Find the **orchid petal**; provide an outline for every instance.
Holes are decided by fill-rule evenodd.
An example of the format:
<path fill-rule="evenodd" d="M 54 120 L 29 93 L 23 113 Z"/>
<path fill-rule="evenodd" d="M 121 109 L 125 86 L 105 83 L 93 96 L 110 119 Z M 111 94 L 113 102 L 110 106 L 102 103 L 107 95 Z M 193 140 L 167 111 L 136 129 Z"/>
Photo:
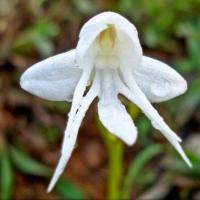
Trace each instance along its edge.
<path fill-rule="evenodd" d="M 85 109 L 87 110 L 91 102 L 89 101 L 91 97 L 90 93 L 87 94 L 85 98 L 83 97 L 85 89 L 86 89 L 87 83 L 90 77 L 91 71 L 91 66 L 88 66 L 88 68 L 85 68 L 81 77 L 74 92 L 74 94 L 68 121 L 67 127 L 64 134 L 64 138 L 62 146 L 61 155 L 61 157 L 50 184 L 48 188 L 48 192 L 52 190 L 62 172 L 63 172 L 64 168 L 68 161 L 73 150 L 76 140 L 78 132 L 79 127 L 79 123 L 73 123 L 76 121 L 76 117 L 78 115 L 79 111 L 81 104 L 84 104 L 83 111 L 80 111 L 80 113 L 83 113 L 83 115 L 81 115 L 80 119 L 84 117 L 84 114 Z M 92 87 L 90 90 L 93 91 Z"/>
<path fill-rule="evenodd" d="M 20 80 L 20 84 L 23 89 L 35 95 L 48 100 L 61 101 L 66 100 L 71 101 L 75 88 L 82 73 L 82 70 L 75 65 L 75 49 L 67 52 L 56 55 L 46 59 L 45 60 L 33 65 L 33 66 L 25 71 Z"/>
<path fill-rule="evenodd" d="M 112 76 L 114 73 L 111 74 L 111 72 L 107 71 L 103 75 L 101 80 L 102 90 L 100 96 L 99 95 L 100 100 L 98 104 L 98 112 L 100 120 L 105 127 L 113 134 L 122 139 L 126 144 L 131 145 L 136 141 L 137 135 L 137 130 L 130 116 L 127 112 L 125 108 L 117 97 L 117 92 L 115 88 L 114 87 L 113 88 L 111 83 L 113 79 Z M 110 74 L 106 74 L 106 73 L 110 73 Z"/>
<path fill-rule="evenodd" d="M 131 101 L 138 106 L 151 121 L 151 122 L 155 129 L 158 129 L 169 141 L 180 154 L 189 167 L 193 166 L 192 165 L 190 161 L 187 157 L 182 149 L 182 148 L 179 143 L 181 140 L 168 126 L 164 121 L 163 119 L 153 107 L 146 97 L 137 85 L 134 79 L 127 73 L 126 74 L 126 81 L 125 81 L 130 90 L 125 86 L 123 85 L 118 86 L 120 89 L 121 93 L 125 96 Z M 125 74 L 122 75 L 125 76 Z"/>
<path fill-rule="evenodd" d="M 78 131 L 81 121 L 77 123 L 73 123 L 76 121 L 76 116 L 81 119 L 84 117 L 84 113 L 88 108 L 91 102 L 90 101 L 90 100 L 92 96 L 91 92 L 92 93 L 94 89 L 90 89 L 91 93 L 88 93 L 85 98 L 83 96 L 92 71 L 92 66 L 90 65 L 86 67 L 88 68 L 84 68 L 83 73 L 76 87 L 74 92 L 73 99 L 69 116 L 67 127 L 65 131 L 64 138 L 62 146 L 61 154 L 61 158 L 59 162 L 51 182 L 49 186 L 48 191 L 51 191 L 57 181 L 59 177 L 63 171 L 66 164 L 69 159 L 75 143 L 77 137 Z M 80 104 L 84 104 L 83 110 L 82 112 L 81 110 L 79 115 L 78 115 L 80 106 L 82 105 Z M 93 85 L 96 87 L 96 84 Z"/>
<path fill-rule="evenodd" d="M 55 171 L 48 188 L 48 192 L 50 192 L 53 188 L 61 174 L 62 174 L 65 167 L 69 159 L 74 148 L 77 137 L 78 131 L 85 114 L 89 107 L 92 102 L 98 94 L 99 88 L 99 79 L 97 76 L 96 79 L 90 89 L 86 95 L 82 100 L 81 104 L 78 111 L 77 112 L 71 125 L 68 123 L 64 136 L 64 139 L 62 148 L 61 157 Z"/>
<path fill-rule="evenodd" d="M 98 112 L 100 120 L 105 127 L 114 135 L 115 135 L 129 145 L 131 145 L 136 141 L 137 135 L 137 130 L 130 116 L 127 112 L 125 108 L 121 103 L 117 97 L 115 97 L 111 96 L 109 100 L 105 98 L 106 99 L 100 99 L 100 101 L 98 105 Z"/>
<path fill-rule="evenodd" d="M 172 68 L 166 64 L 162 62 L 155 59 L 149 57 L 143 56 L 142 63 L 141 67 L 137 68 L 133 73 L 135 79 L 138 85 L 143 92 L 146 96 L 151 102 L 159 102 L 167 100 L 175 97 L 182 94 L 186 91 L 187 87 L 187 84 L 185 80 Z"/>

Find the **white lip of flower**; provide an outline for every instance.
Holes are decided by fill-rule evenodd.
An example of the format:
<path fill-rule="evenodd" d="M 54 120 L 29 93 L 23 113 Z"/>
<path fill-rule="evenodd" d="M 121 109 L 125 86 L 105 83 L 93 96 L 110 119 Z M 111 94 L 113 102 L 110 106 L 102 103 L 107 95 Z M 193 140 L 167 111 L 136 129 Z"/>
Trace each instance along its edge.
<path fill-rule="evenodd" d="M 98 107 L 98 111 L 99 117 L 104 126 L 112 133 L 129 145 L 133 144 L 137 137 L 137 130 L 131 118 L 118 98 L 118 94 L 122 94 L 139 107 L 150 120 L 153 126 L 161 132 L 169 141 L 180 154 L 187 164 L 191 167 L 191 164 L 180 145 L 181 139 L 171 130 L 151 104 L 150 102 L 159 102 L 170 99 L 185 92 L 187 88 L 187 83 L 178 73 L 167 65 L 159 61 L 149 57 L 143 56 L 136 28 L 126 19 L 117 13 L 109 12 L 104 12 L 92 18 L 82 27 L 76 49 L 49 58 L 34 65 L 30 68 L 22 75 L 20 83 L 23 89 L 44 99 L 59 101 L 72 101 L 72 104 L 67 127 L 65 131 L 60 160 L 54 174 L 47 191 L 51 191 L 62 172 L 70 157 L 75 145 L 79 127 L 86 112 L 93 100 L 97 97 L 99 98 Z M 83 93 L 90 82 L 91 86 L 86 95 Z"/>

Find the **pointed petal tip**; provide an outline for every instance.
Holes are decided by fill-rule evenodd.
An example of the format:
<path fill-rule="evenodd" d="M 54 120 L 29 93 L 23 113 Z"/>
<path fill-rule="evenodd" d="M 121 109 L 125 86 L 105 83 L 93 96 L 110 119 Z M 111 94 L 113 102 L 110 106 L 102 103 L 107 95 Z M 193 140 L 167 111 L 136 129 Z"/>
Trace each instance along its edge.
<path fill-rule="evenodd" d="M 66 165 L 67 161 L 65 157 L 61 156 L 60 160 L 59 161 L 55 171 L 52 178 L 51 179 L 51 180 L 48 187 L 47 192 L 51 192 L 54 187 L 56 184 L 61 174 L 63 173 L 65 165 Z"/>
<path fill-rule="evenodd" d="M 188 164 L 189 168 L 193 168 L 193 166 L 191 162 L 190 161 L 186 164 Z"/>
<path fill-rule="evenodd" d="M 173 134 L 172 138 L 173 136 L 176 141 L 177 139 L 177 142 L 182 143 L 182 139 L 178 136 L 180 135 L 177 135 L 174 131 L 170 131 L 171 133 L 172 136 Z M 162 134 L 164 133 L 162 132 L 161 132 Z"/>
<path fill-rule="evenodd" d="M 54 174 L 49 184 L 47 189 L 47 193 L 53 192 L 52 191 L 54 188 L 57 182 L 60 175 L 56 175 Z"/>
<path fill-rule="evenodd" d="M 50 193 L 52 190 L 53 189 L 49 186 L 48 185 L 47 192 L 48 193 Z"/>
<path fill-rule="evenodd" d="M 182 139 L 177 135 L 176 134 L 177 138 L 177 141 L 180 143 L 182 143 Z"/>
<path fill-rule="evenodd" d="M 188 157 L 185 157 L 184 160 L 190 169 L 194 167 L 193 166 L 191 162 Z"/>
<path fill-rule="evenodd" d="M 170 142 L 174 147 L 177 151 L 188 166 L 190 168 L 192 168 L 192 164 L 188 157 L 181 146 L 180 143 L 179 143 L 175 141 L 170 141 L 169 139 Z"/>
<path fill-rule="evenodd" d="M 56 182 L 54 181 L 53 183 L 52 179 L 49 184 L 47 189 L 47 193 L 53 192 L 51 191 L 54 189 L 55 185 Z"/>
<path fill-rule="evenodd" d="M 50 193 L 53 189 L 55 185 L 55 181 L 53 184 L 52 179 L 48 186 L 47 191 L 47 193 Z"/>
<path fill-rule="evenodd" d="M 61 173 L 59 174 L 56 173 L 58 171 L 55 171 L 55 174 L 54 173 L 53 177 L 50 182 L 47 189 L 47 193 L 51 192 L 55 186 L 55 185 L 57 181 L 60 176 Z"/>

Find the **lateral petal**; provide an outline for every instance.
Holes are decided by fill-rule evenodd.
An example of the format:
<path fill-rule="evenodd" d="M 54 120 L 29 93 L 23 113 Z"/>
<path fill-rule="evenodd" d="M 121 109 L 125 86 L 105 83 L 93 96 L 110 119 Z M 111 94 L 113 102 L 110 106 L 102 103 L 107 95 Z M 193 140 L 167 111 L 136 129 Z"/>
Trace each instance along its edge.
<path fill-rule="evenodd" d="M 180 154 L 189 167 L 193 166 L 192 165 L 190 161 L 187 157 L 179 143 L 181 140 L 169 127 L 164 121 L 157 111 L 151 104 L 143 93 L 137 85 L 133 78 L 132 79 L 131 75 L 126 74 L 127 75 L 125 81 L 130 90 L 124 85 L 118 85 L 122 94 L 125 96 L 140 108 L 144 113 L 150 120 L 155 129 L 159 130 L 169 141 Z M 125 73 L 124 75 L 123 73 L 124 79 L 125 77 Z"/>
<path fill-rule="evenodd" d="M 76 66 L 75 61 L 75 50 L 73 50 L 63 53 L 53 56 L 33 65 L 33 66 L 27 69 L 23 74 L 20 80 L 20 84 L 23 89 L 35 95 L 48 100 L 61 101 L 66 100 L 71 101 L 75 88 L 79 80 L 82 73 L 82 70 Z"/>
<path fill-rule="evenodd" d="M 143 56 L 142 60 L 142 64 L 141 67 L 136 68 L 133 72 L 134 77 L 138 85 L 143 92 L 146 96 L 151 102 L 159 102 L 163 101 L 168 100 L 184 93 L 187 89 L 187 83 L 179 73 L 178 73 L 172 68 L 166 64 L 158 60 L 149 57 Z"/>
<path fill-rule="evenodd" d="M 50 192 L 53 188 L 61 174 L 62 174 L 65 167 L 69 159 L 74 148 L 77 137 L 78 131 L 85 114 L 89 107 L 92 102 L 98 94 L 99 88 L 99 81 L 98 76 L 97 78 L 92 86 L 86 95 L 82 100 L 79 108 L 72 122 L 68 124 L 64 134 L 64 138 L 62 147 L 61 156 L 61 157 L 55 171 L 48 188 L 48 192 Z M 70 118 L 69 121 L 70 122 L 72 118 L 72 115 L 69 115 Z"/>

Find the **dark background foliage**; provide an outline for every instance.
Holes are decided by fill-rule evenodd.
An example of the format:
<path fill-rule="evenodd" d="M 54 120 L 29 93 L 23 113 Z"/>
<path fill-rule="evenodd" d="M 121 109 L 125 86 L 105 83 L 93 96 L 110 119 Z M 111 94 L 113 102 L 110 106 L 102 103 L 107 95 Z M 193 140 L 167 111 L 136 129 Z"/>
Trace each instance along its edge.
<path fill-rule="evenodd" d="M 0 0 L 0 164 L 0 199 L 53 199 L 57 198 L 78 199 L 90 198 L 101 199 L 106 197 L 107 157 L 106 147 L 96 125 L 96 107 L 94 103 L 86 117 L 80 131 L 76 148 L 66 170 L 53 193 L 47 194 L 46 190 L 50 177 L 59 157 L 63 131 L 66 124 L 67 115 L 70 105 L 63 102 L 56 102 L 44 101 L 21 90 L 19 86 L 20 75 L 32 64 L 54 54 L 66 51 L 76 46 L 78 39 L 78 33 L 83 23 L 92 16 L 100 12 L 109 10 L 119 12 L 135 24 L 138 29 L 141 42 L 144 49 L 144 54 L 157 58 L 171 65 L 187 79 L 189 87 L 185 94 L 173 100 L 159 104 L 155 106 L 168 123 L 183 139 L 183 145 L 194 166 L 191 170 L 185 164 L 175 152 L 161 134 L 152 128 L 147 118 L 141 113 L 134 122 L 138 125 L 139 135 L 138 141 L 133 147 L 126 147 L 124 163 L 124 177 L 129 178 L 131 182 L 133 199 L 140 197 L 147 199 L 192 199 L 200 199 L 200 111 L 199 107 L 200 95 L 200 0 L 156 0 L 152 1 L 146 0 L 111 0 L 107 1 L 95 0 L 56 0 Z M 128 111 L 134 116 L 136 111 L 128 101 L 126 103 Z"/>

